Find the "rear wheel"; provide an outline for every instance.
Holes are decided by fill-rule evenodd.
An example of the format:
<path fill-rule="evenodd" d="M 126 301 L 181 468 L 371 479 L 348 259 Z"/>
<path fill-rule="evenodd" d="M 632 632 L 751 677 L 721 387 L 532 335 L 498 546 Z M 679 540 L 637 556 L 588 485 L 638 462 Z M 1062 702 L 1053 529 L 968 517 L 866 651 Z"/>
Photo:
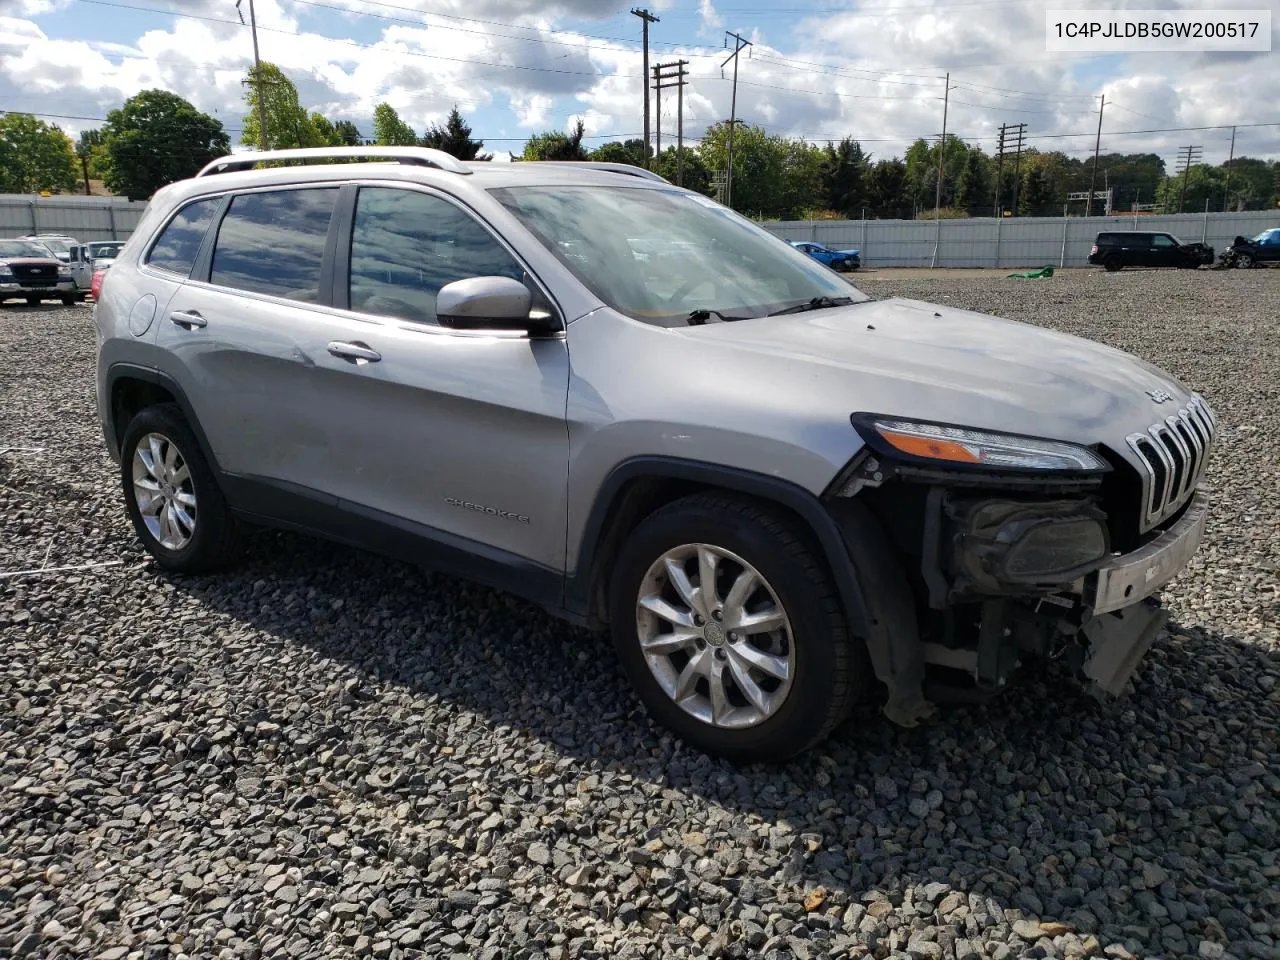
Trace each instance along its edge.
<path fill-rule="evenodd" d="M 1103 267 L 1109 272 L 1115 272 L 1120 270 L 1123 264 L 1121 258 L 1116 255 L 1111 255 L 1103 260 Z"/>
<path fill-rule="evenodd" d="M 144 409 L 130 421 L 124 435 L 121 452 L 121 482 L 131 520 L 146 549 L 163 568 L 184 573 L 207 572 L 227 565 L 239 555 L 239 529 L 193 434 L 177 407 L 166 403 Z"/>
<path fill-rule="evenodd" d="M 613 638 L 626 671 L 652 716 L 698 749 L 737 761 L 776 761 L 799 753 L 828 734 L 846 715 L 865 676 L 828 571 L 802 530 L 787 518 L 754 503 L 719 496 L 699 495 L 678 500 L 651 515 L 633 532 L 617 558 L 611 582 L 610 615 Z"/>

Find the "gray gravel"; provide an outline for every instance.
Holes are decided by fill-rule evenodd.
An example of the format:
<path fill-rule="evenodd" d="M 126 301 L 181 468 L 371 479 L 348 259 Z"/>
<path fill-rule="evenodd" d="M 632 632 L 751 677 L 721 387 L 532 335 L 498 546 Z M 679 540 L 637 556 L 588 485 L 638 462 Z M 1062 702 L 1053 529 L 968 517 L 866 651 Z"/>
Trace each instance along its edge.
<path fill-rule="evenodd" d="M 1203 390 L 1224 424 L 1211 475 L 1216 507 L 1206 547 L 1167 596 L 1175 622 L 1149 655 L 1127 700 L 1097 705 L 1044 668 L 991 706 L 947 709 L 935 726 L 907 733 L 863 713 L 820 748 L 785 767 L 740 770 L 686 751 L 642 715 L 604 643 L 511 598 L 399 564 L 273 532 L 255 534 L 247 566 L 224 578 L 163 578 L 148 564 L 131 534 L 99 435 L 92 399 L 94 339 L 87 308 L 0 311 L 0 447 L 44 448 L 0 454 L 0 571 L 114 560 L 122 565 L 0 581 L 0 956 L 113 958 L 212 957 L 911 957 L 1276 957 L 1280 938 L 1280 617 L 1280 272 L 1140 273 L 1063 272 L 1050 280 L 858 278 L 875 295 L 901 293 L 1043 323 L 1136 350 Z"/>

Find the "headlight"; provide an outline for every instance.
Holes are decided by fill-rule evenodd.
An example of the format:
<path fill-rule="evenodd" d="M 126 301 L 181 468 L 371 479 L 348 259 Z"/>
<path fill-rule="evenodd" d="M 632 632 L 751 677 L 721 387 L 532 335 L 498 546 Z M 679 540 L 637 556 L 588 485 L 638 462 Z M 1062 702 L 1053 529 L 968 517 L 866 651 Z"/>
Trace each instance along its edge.
<path fill-rule="evenodd" d="M 6 264 L 0 262 L 0 277 L 12 277 L 13 275 L 12 269 Z"/>
<path fill-rule="evenodd" d="M 946 465 L 1003 469 L 1059 471 L 1104 471 L 1111 468 L 1103 458 L 1088 448 L 1075 444 L 1053 440 L 1018 436 L 968 428 L 882 417 L 854 415 L 853 422 L 866 440 L 884 450 Z"/>
<path fill-rule="evenodd" d="M 70 267 L 67 265 L 59 265 L 57 273 L 59 277 L 68 277 L 72 276 Z"/>

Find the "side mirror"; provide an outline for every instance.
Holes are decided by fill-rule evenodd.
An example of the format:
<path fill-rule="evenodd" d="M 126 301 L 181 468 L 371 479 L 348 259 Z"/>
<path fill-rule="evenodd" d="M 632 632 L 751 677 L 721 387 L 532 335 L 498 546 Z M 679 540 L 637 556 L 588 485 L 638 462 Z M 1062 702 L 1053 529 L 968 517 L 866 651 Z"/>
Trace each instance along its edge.
<path fill-rule="evenodd" d="M 549 332 L 548 321 L 540 315 L 534 316 L 532 292 L 522 283 L 508 277 L 494 276 L 482 276 L 455 281 L 445 285 L 438 292 L 436 302 L 437 323 L 453 329 L 482 330 L 516 330 L 534 333 Z"/>

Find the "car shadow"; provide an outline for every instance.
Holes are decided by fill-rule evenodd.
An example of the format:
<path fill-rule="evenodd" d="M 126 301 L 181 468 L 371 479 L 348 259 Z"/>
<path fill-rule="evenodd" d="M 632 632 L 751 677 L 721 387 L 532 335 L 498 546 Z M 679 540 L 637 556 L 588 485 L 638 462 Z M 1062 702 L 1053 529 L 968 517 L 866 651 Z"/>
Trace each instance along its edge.
<path fill-rule="evenodd" d="M 1095 701 L 1052 664 L 1026 671 L 1016 689 L 985 705 L 949 707 L 930 726 L 904 731 L 864 708 L 820 746 L 784 765 L 740 767 L 693 752 L 648 719 L 623 676 L 607 639 L 570 626 L 513 597 L 397 562 L 287 534 L 254 532 L 246 564 L 225 577 L 172 577 L 175 589 L 247 629 L 252 644 L 284 642 L 344 667 L 349 676 L 330 709 L 293 712 L 283 749 L 318 751 L 342 740 L 342 751 L 359 759 L 363 737 L 377 738 L 370 755 L 414 757 L 413 776 L 361 766 L 325 774 L 340 787 L 390 807 L 427 789 L 436 763 L 465 760 L 470 743 L 515 731 L 532 740 L 549 769 L 566 762 L 596 792 L 622 774 L 666 813 L 665 824 L 631 840 L 637 847 L 659 838 L 669 847 L 690 843 L 680 822 L 685 803 L 726 822 L 741 853 L 762 859 L 794 897 L 795 930 L 819 940 L 839 927 L 852 932 L 878 898 L 927 914 L 939 907 L 954 911 L 950 936 L 978 930 L 980 917 L 1053 921 L 1142 955 L 1157 953 L 1161 928 L 1179 924 L 1191 954 L 1202 936 L 1229 944 L 1251 939 L 1247 923 L 1264 916 L 1261 851 L 1276 849 L 1280 802 L 1258 794 L 1256 763 L 1274 758 L 1280 708 L 1274 695 L 1280 662 L 1254 645 L 1205 627 L 1175 623 L 1150 652 L 1127 699 Z M 283 705 L 245 703 L 246 717 L 280 719 Z M 434 725 L 422 725 L 423 701 L 449 706 Z M 802 895 L 821 887 L 826 905 L 806 913 Z"/>

